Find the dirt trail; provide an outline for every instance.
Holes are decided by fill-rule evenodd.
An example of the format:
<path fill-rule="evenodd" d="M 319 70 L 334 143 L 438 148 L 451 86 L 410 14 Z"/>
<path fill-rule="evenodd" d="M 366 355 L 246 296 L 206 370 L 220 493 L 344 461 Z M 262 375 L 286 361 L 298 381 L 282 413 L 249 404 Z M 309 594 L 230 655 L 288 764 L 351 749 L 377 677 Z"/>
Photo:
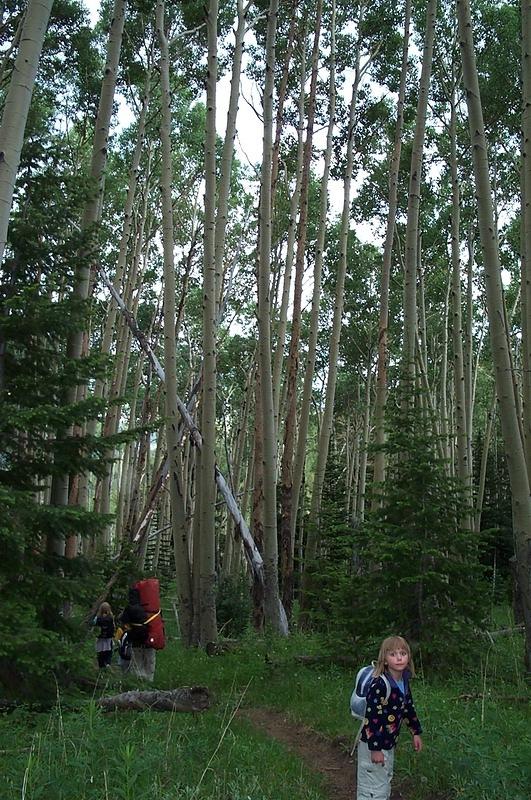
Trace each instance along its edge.
<path fill-rule="evenodd" d="M 348 741 L 344 738 L 331 741 L 307 726 L 294 723 L 283 713 L 275 710 L 259 708 L 245 708 L 240 710 L 239 715 L 246 718 L 254 725 L 282 743 L 290 750 L 302 758 L 310 768 L 323 776 L 330 800 L 353 800 L 355 792 L 355 757 L 350 757 L 349 752 L 352 741 Z M 399 790 L 393 790 L 390 800 L 400 800 L 404 797 Z"/>

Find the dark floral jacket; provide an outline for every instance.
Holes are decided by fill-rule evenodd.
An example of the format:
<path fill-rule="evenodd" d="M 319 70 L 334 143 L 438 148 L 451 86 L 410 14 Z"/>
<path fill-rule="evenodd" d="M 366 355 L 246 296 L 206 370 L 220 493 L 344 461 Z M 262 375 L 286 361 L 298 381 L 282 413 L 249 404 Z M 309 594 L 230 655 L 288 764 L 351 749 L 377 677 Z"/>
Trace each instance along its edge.
<path fill-rule="evenodd" d="M 409 727 L 412 734 L 420 734 L 422 729 L 416 713 L 409 685 L 408 676 L 404 675 L 404 694 L 390 675 L 386 675 L 392 688 L 387 702 L 385 701 L 386 689 L 384 680 L 380 677 L 376 678 L 369 688 L 367 695 L 366 717 L 362 729 L 361 740 L 367 743 L 370 751 L 390 750 L 395 746 L 403 719 Z"/>

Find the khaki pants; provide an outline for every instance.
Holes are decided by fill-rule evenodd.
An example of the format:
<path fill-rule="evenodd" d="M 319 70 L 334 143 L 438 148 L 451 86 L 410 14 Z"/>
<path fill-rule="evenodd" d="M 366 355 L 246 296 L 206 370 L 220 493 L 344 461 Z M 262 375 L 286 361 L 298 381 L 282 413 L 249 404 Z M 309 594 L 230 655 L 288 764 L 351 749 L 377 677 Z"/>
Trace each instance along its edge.
<path fill-rule="evenodd" d="M 133 647 L 130 661 L 121 661 L 122 670 L 133 674 L 137 677 L 147 681 L 152 682 L 154 678 L 156 659 L 156 651 L 151 648 Z"/>
<path fill-rule="evenodd" d="M 373 764 L 371 760 L 371 752 L 365 742 L 359 741 L 357 751 L 357 800 L 389 800 L 391 791 L 391 781 L 393 776 L 394 754 L 394 749 L 381 751 L 384 756 L 384 763 Z"/>

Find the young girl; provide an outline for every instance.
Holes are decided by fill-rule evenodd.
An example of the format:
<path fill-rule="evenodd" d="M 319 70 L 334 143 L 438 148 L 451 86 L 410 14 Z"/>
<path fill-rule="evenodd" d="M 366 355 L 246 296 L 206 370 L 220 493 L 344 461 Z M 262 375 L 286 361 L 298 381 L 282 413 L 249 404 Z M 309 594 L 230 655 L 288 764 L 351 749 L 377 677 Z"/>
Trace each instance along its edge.
<path fill-rule="evenodd" d="M 410 648 L 406 640 L 399 636 L 393 636 L 385 639 L 381 645 L 374 673 L 374 677 L 367 694 L 366 714 L 358 747 L 357 764 L 357 800 L 388 800 L 391 792 L 391 782 L 393 774 L 394 750 L 403 718 L 409 727 L 413 737 L 413 748 L 418 752 L 422 749 L 421 728 L 414 706 L 409 684 L 409 678 L 414 676 L 414 668 Z M 385 672 L 391 688 L 389 696 L 386 703 L 386 685 L 382 676 Z"/>
<path fill-rule="evenodd" d="M 115 630 L 115 626 L 113 614 L 109 603 L 103 602 L 99 608 L 96 616 L 92 624 L 100 626 L 100 632 L 96 641 L 96 650 L 99 669 L 103 668 L 110 667 L 112 656 L 113 638 Z"/>

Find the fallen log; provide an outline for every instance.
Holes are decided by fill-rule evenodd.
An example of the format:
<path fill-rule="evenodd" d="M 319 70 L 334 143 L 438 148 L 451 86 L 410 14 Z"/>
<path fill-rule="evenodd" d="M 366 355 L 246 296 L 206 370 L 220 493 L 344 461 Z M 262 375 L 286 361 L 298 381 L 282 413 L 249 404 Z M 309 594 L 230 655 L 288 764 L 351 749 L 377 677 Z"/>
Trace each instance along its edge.
<path fill-rule="evenodd" d="M 134 690 L 107 697 L 100 698 L 97 704 L 106 711 L 119 710 L 127 711 L 131 710 L 135 711 L 152 710 L 184 712 L 196 712 L 205 710 L 210 707 L 212 699 L 207 687 L 193 686 L 195 687 L 182 687 L 172 690 L 160 690 L 144 691 Z"/>

